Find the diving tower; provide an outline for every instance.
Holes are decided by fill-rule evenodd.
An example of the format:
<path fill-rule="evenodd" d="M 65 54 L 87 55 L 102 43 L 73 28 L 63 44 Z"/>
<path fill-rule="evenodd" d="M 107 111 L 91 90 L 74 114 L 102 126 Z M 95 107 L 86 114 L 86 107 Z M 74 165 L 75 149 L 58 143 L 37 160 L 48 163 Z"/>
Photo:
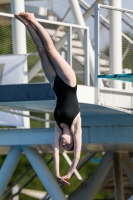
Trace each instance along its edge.
<path fill-rule="evenodd" d="M 93 13 L 94 5 L 90 6 L 82 0 L 86 8 L 88 8 L 80 22 L 81 13 L 77 14 L 72 1 L 69 1 L 72 12 L 75 17 L 75 22 L 80 25 L 69 24 L 63 22 L 50 21 L 42 19 L 38 19 L 42 24 L 47 25 L 47 30 L 54 40 L 57 49 L 63 51 L 68 62 L 73 65 L 78 81 L 85 85 L 78 84 L 77 93 L 81 111 L 83 139 L 82 152 L 87 152 L 87 156 L 82 160 L 77 167 L 78 170 L 86 161 L 91 159 L 96 152 L 103 152 L 103 157 L 95 173 L 80 185 L 76 191 L 68 197 L 68 200 L 74 200 L 87 199 L 92 200 L 99 191 L 114 177 L 116 194 L 115 193 L 116 200 L 122 200 L 123 196 L 122 179 L 121 169 L 123 168 L 131 184 L 133 185 L 133 166 L 131 156 L 129 153 L 133 153 L 133 129 L 132 100 L 133 96 L 131 91 L 124 90 L 121 88 L 114 88 L 105 87 L 104 82 L 99 83 L 97 76 L 102 71 L 109 71 L 110 64 L 106 57 L 101 57 L 99 50 L 99 28 L 99 17 L 105 22 L 104 26 L 109 31 L 109 20 L 98 14 L 100 8 L 112 10 L 114 9 L 122 11 L 121 9 L 100 5 L 95 5 L 95 34 L 97 34 L 95 37 L 95 69 L 94 65 L 92 44 L 88 41 L 89 35 L 89 30 L 84 21 Z M 66 200 L 65 196 L 50 172 L 36 148 L 36 146 L 42 146 L 45 153 L 52 153 L 52 148 L 54 128 L 36 128 L 38 129 L 16 128 L 18 129 L 0 130 L 0 147 L 11 147 L 0 170 L 0 198 L 2 198 L 6 187 L 14 171 L 22 153 L 26 155 L 33 168 L 49 194 L 53 200 Z M 30 83 L 34 78 L 43 76 L 40 72 L 41 68 L 40 60 L 29 69 L 27 76 L 30 84 L 4 85 L 0 85 L 0 109 L 6 112 L 10 110 L 41 112 L 53 113 L 56 102 L 55 95 L 49 83 Z M 0 13 L 1 19 L 4 21 L 8 16 L 7 25 L 14 15 Z M 26 59 L 37 56 L 32 50 L 34 50 L 33 46 L 30 42 L 31 53 L 27 54 Z M 132 45 L 132 40 L 122 32 L 122 37 Z M 94 3 L 102 3 L 104 0 L 98 0 Z M 124 54 L 126 57 L 130 44 Z M 83 30 L 79 32 L 79 37 L 75 30 Z M 78 1 L 75 0 L 78 10 Z M 38 14 L 39 9 L 35 10 Z M 10 170 L 7 169 L 10 164 Z M 84 29 L 84 37 L 82 35 Z M 119 53 L 120 48 L 116 53 Z M 20 52 L 24 54 L 27 52 Z M 16 0 L 11 0 L 14 1 L 19 2 Z M 131 11 L 126 11 L 130 13 Z"/>
<path fill-rule="evenodd" d="M 80 106 L 82 121 L 83 142 L 82 151 L 85 152 L 107 152 L 104 157 L 102 162 L 100 163 L 98 171 L 96 172 L 96 176 L 102 172 L 102 179 L 100 177 L 100 182 L 97 181 L 97 191 L 101 185 L 101 180 L 106 178 L 107 175 L 111 169 L 113 162 L 113 152 L 117 152 L 121 151 L 126 153 L 127 151 L 132 152 L 133 148 L 132 144 L 133 142 L 133 128 L 132 123 L 133 119 L 133 115 L 117 110 L 103 106 L 97 105 L 94 104 L 94 88 L 87 86 L 82 86 L 78 85 L 77 93 Z M 0 172 L 0 181 L 2 184 L 0 188 L 0 195 L 2 196 L 5 188 L 8 183 L 13 172 L 23 151 L 42 182 L 53 199 L 65 199 L 58 185 L 52 176 L 43 160 L 33 146 L 46 145 L 45 149 L 46 153 L 51 152 L 52 154 L 51 144 L 52 146 L 54 135 L 54 129 L 49 128 L 49 129 L 43 128 L 45 129 L 20 129 L 0 130 L 0 146 L 10 146 L 11 148 L 3 165 Z M 0 86 L 0 90 L 3 94 L 0 98 L 0 108 L 5 109 L 9 109 L 45 112 L 53 112 L 55 105 L 55 96 L 53 91 L 49 83 L 42 84 L 33 84 L 11 85 Z M 94 174 L 94 180 L 92 180 L 92 184 L 96 184 L 96 178 Z M 91 94 L 91 98 L 86 99 L 86 94 Z M 9 162 L 10 164 L 10 170 L 8 170 Z M 91 185 L 86 188 L 90 190 Z M 59 196 L 54 193 L 58 191 Z M 56 189 L 54 190 L 50 190 L 51 187 Z M 123 162 L 125 163 L 128 172 L 128 167 L 124 161 Z M 130 174 L 132 173 L 132 170 L 129 170 Z M 130 160 L 128 157 L 128 163 Z"/>

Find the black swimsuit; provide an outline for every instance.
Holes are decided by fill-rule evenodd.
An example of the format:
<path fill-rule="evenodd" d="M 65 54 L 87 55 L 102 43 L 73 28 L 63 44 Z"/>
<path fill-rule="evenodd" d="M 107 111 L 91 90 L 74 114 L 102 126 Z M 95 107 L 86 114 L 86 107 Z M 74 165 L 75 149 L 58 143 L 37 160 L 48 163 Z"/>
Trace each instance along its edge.
<path fill-rule="evenodd" d="M 54 89 L 57 98 L 57 102 L 56 107 L 54 113 L 54 117 L 58 125 L 61 129 L 63 128 L 59 125 L 62 123 L 64 123 L 68 125 L 69 127 L 70 128 L 74 119 L 77 115 L 79 112 L 79 106 L 76 93 L 77 89 L 77 85 L 74 87 L 72 87 L 68 85 L 57 75 L 56 75 L 54 83 L 53 91 Z"/>

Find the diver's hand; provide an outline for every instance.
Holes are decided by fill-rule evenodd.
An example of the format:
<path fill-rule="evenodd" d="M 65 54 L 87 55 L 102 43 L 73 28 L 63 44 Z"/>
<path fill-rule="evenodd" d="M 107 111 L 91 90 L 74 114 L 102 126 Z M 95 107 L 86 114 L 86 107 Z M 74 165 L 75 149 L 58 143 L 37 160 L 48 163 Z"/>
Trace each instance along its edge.
<path fill-rule="evenodd" d="M 57 181 L 60 185 L 70 185 L 70 183 L 66 180 L 61 177 L 57 176 L 59 177 L 56 177 Z"/>
<path fill-rule="evenodd" d="M 61 177 L 63 180 L 67 181 L 71 178 L 70 177 L 67 173 L 67 175 Z"/>

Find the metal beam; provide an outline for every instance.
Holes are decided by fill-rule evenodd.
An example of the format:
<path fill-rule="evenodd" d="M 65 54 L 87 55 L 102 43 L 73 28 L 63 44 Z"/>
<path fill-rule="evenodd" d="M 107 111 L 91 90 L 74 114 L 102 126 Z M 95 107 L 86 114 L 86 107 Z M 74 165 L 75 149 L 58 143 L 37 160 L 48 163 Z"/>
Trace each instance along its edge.
<path fill-rule="evenodd" d="M 122 165 L 124 170 L 130 181 L 133 187 L 133 164 L 130 157 L 128 153 L 123 153 L 122 160 Z"/>
<path fill-rule="evenodd" d="M 88 189 L 85 194 L 84 198 L 82 198 L 83 200 L 90 199 L 88 200 L 93 200 L 95 196 L 100 188 L 101 185 L 109 171 L 113 163 L 113 156 L 111 152 L 109 152 L 105 154 L 102 159 L 93 177 L 92 178 L 91 183 L 88 187 Z"/>
<path fill-rule="evenodd" d="M 16 145 L 14 146 L 21 145 L 38 145 L 53 144 L 54 133 L 54 129 L 49 129 L 45 128 L 47 129 L 18 129 L 4 130 L 0 130 L 0 146 L 9 146 Z"/>
<path fill-rule="evenodd" d="M 105 154 L 96 171 L 93 175 L 94 176 L 89 177 L 89 179 L 84 182 L 80 187 L 80 189 L 77 193 L 77 190 L 67 199 L 72 200 L 78 200 L 82 199 L 85 200 L 89 199 L 90 200 L 94 199 L 95 196 L 98 191 L 99 190 L 100 190 L 101 185 L 103 182 L 106 176 L 110 170 L 111 167 L 113 163 L 113 156 L 111 152 L 109 152 Z"/>
<path fill-rule="evenodd" d="M 72 68 L 72 27 L 69 27 L 67 31 L 67 61 Z"/>
<path fill-rule="evenodd" d="M 121 29 L 122 31 L 121 14 L 122 16 L 121 12 L 115 11 L 116 10 L 110 12 L 110 41 L 111 41 L 109 46 L 110 50 L 109 48 L 110 55 L 109 59 L 110 65 L 110 72 L 113 74 L 122 73 L 122 42 Z M 119 81 L 111 81 L 111 87 L 113 88 L 122 89 L 122 83 Z M 112 0 L 110 1 L 109 1 L 111 6 L 120 7 L 121 7 L 121 0 L 116 0 L 118 1 Z"/>
<path fill-rule="evenodd" d="M 41 181 L 48 192 L 53 200 L 57 200 L 61 199 L 62 200 L 66 200 L 66 199 L 63 193 L 58 184 L 51 173 L 49 169 L 42 158 L 35 149 L 23 146 L 22 148 L 27 157 L 30 162 L 32 166 L 36 172 Z"/>
<path fill-rule="evenodd" d="M 101 4 L 105 1 L 103 0 L 96 0 L 84 14 L 83 16 L 85 21 L 94 13 L 94 5 L 97 4 Z"/>
<path fill-rule="evenodd" d="M 70 158 L 69 157 L 66 152 L 63 152 L 62 154 L 65 159 L 69 165 L 70 167 L 72 163 L 72 162 Z M 83 182 L 83 179 L 77 169 L 75 169 L 74 172 L 75 175 L 80 182 Z"/>
<path fill-rule="evenodd" d="M 122 173 L 121 160 L 122 154 L 120 153 L 113 153 L 114 168 L 114 172 L 115 188 L 115 200 L 124 200 L 124 195 L 123 186 Z"/>
<path fill-rule="evenodd" d="M 133 145 L 132 147 L 133 139 L 133 127 L 127 127 L 129 126 L 121 127 L 117 127 L 82 127 L 82 132 L 83 132 L 82 136 L 83 146 L 84 144 L 83 149 L 85 149 L 85 152 L 90 151 L 90 150 L 94 152 L 99 151 L 103 151 L 108 150 L 106 151 L 117 150 L 129 151 L 132 152 L 133 150 Z M 38 145 L 49 145 L 53 144 L 54 133 L 54 129 L 52 128 L 47 129 L 43 128 L 41 129 L 16 129 L 4 130 L 0 130 L 0 146 L 10 146 L 25 145 L 29 146 Z M 125 137 L 126 134 L 126 139 Z"/>
<path fill-rule="evenodd" d="M 12 147 L 5 160 L 0 170 L 0 198 L 1 198 L 8 183 L 13 173 L 20 158 L 22 151 L 20 147 L 16 146 L 17 147 Z"/>

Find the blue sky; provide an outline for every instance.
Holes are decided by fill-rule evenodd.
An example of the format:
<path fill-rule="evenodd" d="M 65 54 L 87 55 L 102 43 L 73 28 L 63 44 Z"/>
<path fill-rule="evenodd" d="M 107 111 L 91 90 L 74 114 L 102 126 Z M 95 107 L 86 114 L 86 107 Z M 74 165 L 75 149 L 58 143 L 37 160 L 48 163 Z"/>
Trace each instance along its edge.
<path fill-rule="evenodd" d="M 128 9 L 133 10 L 133 0 L 122 0 L 122 7 Z"/>

